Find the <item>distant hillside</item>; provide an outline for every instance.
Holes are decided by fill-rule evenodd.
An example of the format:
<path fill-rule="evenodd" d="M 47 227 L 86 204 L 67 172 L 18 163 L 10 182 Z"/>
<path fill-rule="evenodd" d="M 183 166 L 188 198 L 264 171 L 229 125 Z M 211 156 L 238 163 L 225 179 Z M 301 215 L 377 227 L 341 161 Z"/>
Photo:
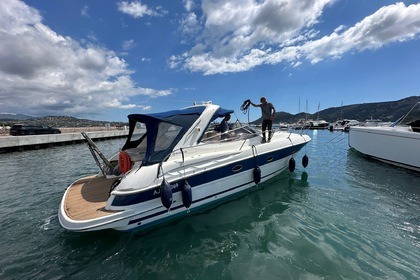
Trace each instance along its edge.
<path fill-rule="evenodd" d="M 383 121 L 395 121 L 409 112 L 412 107 L 418 102 L 420 102 L 420 96 L 414 96 L 396 101 L 358 104 L 330 108 L 311 114 L 300 113 L 295 115 L 284 112 L 277 112 L 274 119 L 274 123 L 284 122 L 289 123 L 294 123 L 301 119 L 317 119 L 317 118 L 326 120 L 328 122 L 334 122 L 339 119 L 354 119 L 362 122 L 368 119 L 380 119 Z M 420 105 L 417 106 L 404 122 L 408 122 L 414 119 L 420 119 Z M 261 118 L 253 122 L 254 123 L 261 123 Z"/>
<path fill-rule="evenodd" d="M 0 113 L 0 120 L 4 121 L 7 120 L 24 120 L 33 118 L 33 116 L 26 115 L 22 114 L 18 114 L 4 113 Z"/>
<path fill-rule="evenodd" d="M 0 122 L 6 124 L 11 125 L 15 123 L 30 124 L 38 124 L 47 125 L 53 127 L 97 127 L 109 125 L 114 126 L 123 126 L 129 124 L 126 122 L 114 122 L 100 121 L 96 121 L 85 119 L 80 119 L 72 117 L 66 116 L 45 116 L 47 117 L 24 119 L 16 120 L 10 121 L 12 120 L 4 120 L 0 119 Z"/>
<path fill-rule="evenodd" d="M 351 105 L 323 110 L 319 112 L 320 117 L 328 121 L 334 121 L 340 118 L 355 119 L 360 121 L 364 121 L 367 119 L 381 119 L 384 121 L 395 121 L 409 112 L 412 107 L 418 102 L 420 102 L 420 96 L 413 96 L 401 100 L 388 102 L 368 103 Z M 413 118 L 420 119 L 420 106 L 419 104 L 406 120 L 415 119 Z M 316 117 L 316 115 L 311 117 Z"/>
<path fill-rule="evenodd" d="M 334 122 L 339 119 L 354 119 L 360 121 L 364 121 L 371 118 L 376 119 L 380 119 L 383 121 L 395 121 L 399 118 L 404 115 L 418 102 L 420 102 L 420 96 L 414 96 L 396 101 L 348 105 L 340 107 L 335 107 L 322 110 L 313 114 L 306 114 L 302 112 L 294 115 L 286 112 L 277 112 L 274 119 L 274 123 L 284 122 L 289 123 L 294 123 L 301 119 L 317 119 L 318 117 L 329 122 Z M 116 122 L 96 121 L 65 116 L 50 116 L 39 118 L 34 118 L 30 116 L 18 114 L 0 114 L 0 124 L 5 125 L 13 125 L 14 123 L 37 124 L 48 125 L 54 127 L 95 127 L 108 125 L 115 126 L 122 126 L 129 124 L 126 122 Z M 414 119 L 420 119 L 420 106 L 419 104 L 404 122 L 408 122 Z M 261 118 L 251 123 L 261 123 Z"/>

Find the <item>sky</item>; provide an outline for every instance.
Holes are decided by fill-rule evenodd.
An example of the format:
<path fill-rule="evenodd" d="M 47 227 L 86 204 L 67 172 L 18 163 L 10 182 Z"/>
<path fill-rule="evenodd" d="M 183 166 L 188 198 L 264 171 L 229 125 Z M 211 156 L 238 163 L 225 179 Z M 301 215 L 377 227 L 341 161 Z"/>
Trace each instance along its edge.
<path fill-rule="evenodd" d="M 400 100 L 408 96 L 420 96 L 420 1 L 328 0 L 153 0 L 148 1 L 84 0 L 0 0 L 0 113 L 20 113 L 38 117 L 54 115 L 110 121 L 126 121 L 129 113 L 153 113 L 182 108 L 197 103 L 210 101 L 227 109 L 235 110 L 235 117 L 242 121 L 261 117 L 260 109 L 251 107 L 248 117 L 239 110 L 242 104 L 247 98 L 257 104 L 262 95 L 280 111 L 296 114 L 300 112 L 315 113 L 319 110 L 345 105 Z"/>

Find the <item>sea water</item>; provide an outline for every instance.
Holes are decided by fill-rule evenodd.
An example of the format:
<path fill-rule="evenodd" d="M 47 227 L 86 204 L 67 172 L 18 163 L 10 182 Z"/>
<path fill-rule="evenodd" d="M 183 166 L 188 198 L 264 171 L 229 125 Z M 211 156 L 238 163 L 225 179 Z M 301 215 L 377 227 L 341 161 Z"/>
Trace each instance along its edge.
<path fill-rule="evenodd" d="M 111 230 L 83 233 L 69 232 L 60 227 L 57 215 L 59 204 L 66 187 L 79 177 L 97 172 L 97 167 L 86 145 L 80 144 L 37 150 L 0 154 L 0 279 L 266 279 L 420 279 L 420 174 L 397 168 L 364 157 L 349 148 L 347 133 L 323 131 L 308 131 L 313 140 L 296 155 L 296 168 L 294 172 L 286 171 L 248 192 L 202 211 L 144 232 L 124 233 Z M 124 139 L 97 142 L 100 148 L 108 157 L 120 148 Z M 310 165 L 303 169 L 301 159 L 307 153 Z"/>

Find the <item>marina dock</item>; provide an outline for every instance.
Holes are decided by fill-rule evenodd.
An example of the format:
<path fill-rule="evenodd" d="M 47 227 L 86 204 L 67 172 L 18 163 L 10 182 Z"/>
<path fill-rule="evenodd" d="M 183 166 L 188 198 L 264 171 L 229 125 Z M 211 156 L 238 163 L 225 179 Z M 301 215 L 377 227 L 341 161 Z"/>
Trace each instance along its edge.
<path fill-rule="evenodd" d="M 85 142 L 86 141 L 80 132 L 74 132 L 70 133 L 55 134 L 39 135 L 17 136 L 0 136 L 0 153 L 20 151 L 45 148 L 56 146 L 73 144 Z M 101 131 L 85 132 L 91 139 L 95 141 L 122 138 L 127 137 L 128 133 L 128 130 L 110 130 L 106 131 Z"/>

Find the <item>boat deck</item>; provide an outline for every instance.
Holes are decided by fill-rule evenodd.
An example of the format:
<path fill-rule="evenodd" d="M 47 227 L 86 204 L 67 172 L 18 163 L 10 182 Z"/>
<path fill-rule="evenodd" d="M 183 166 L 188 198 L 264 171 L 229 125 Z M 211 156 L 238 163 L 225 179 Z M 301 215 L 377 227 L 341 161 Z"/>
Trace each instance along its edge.
<path fill-rule="evenodd" d="M 85 220 L 97 218 L 113 214 L 119 211 L 109 211 L 104 209 L 109 195 L 109 190 L 116 179 L 107 179 L 104 177 L 98 177 L 95 175 L 83 178 L 82 178 L 72 184 L 65 198 L 64 207 L 66 213 L 68 217 L 74 220 Z"/>

